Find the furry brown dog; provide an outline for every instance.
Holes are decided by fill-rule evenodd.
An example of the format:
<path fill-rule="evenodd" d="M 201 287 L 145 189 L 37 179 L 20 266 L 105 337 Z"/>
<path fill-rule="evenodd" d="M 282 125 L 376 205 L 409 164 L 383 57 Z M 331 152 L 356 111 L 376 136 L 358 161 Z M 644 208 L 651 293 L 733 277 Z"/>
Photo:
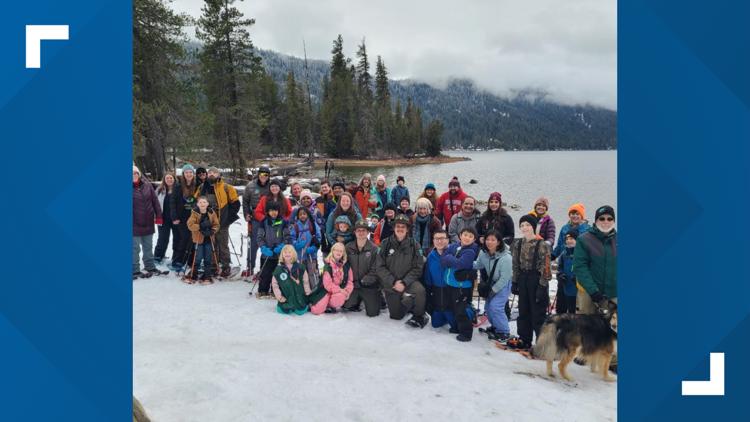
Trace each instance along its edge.
<path fill-rule="evenodd" d="M 617 305 L 610 301 L 607 309 L 595 315 L 571 314 L 553 315 L 549 317 L 542 328 L 541 333 L 531 352 L 533 356 L 547 361 L 547 372 L 549 376 L 554 376 L 552 367 L 553 361 L 559 360 L 558 368 L 561 376 L 567 380 L 573 380 L 567 372 L 567 367 L 576 356 L 580 356 L 590 364 L 592 372 L 600 372 L 604 380 L 609 381 L 616 380 L 609 373 L 610 362 L 617 349 Z"/>

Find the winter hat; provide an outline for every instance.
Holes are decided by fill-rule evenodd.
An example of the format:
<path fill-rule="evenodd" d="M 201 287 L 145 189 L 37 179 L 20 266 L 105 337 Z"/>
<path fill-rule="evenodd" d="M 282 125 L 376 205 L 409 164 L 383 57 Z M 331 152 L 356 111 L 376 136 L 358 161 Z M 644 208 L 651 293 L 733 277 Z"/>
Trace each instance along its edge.
<path fill-rule="evenodd" d="M 278 202 L 274 201 L 267 201 L 265 205 L 265 209 L 266 213 L 267 213 L 272 210 L 280 211 L 280 205 Z"/>
<path fill-rule="evenodd" d="M 544 205 L 547 210 L 549 210 L 549 201 L 548 199 L 544 197 L 540 197 L 535 201 L 534 206 L 535 207 L 540 204 Z"/>
<path fill-rule="evenodd" d="M 451 186 L 455 186 L 460 188 L 460 184 L 457 177 L 455 175 L 451 180 L 448 185 L 450 189 Z"/>
<path fill-rule="evenodd" d="M 405 183 L 405 180 L 403 176 L 400 175 L 396 177 L 398 178 L 396 179 L 397 183 L 400 181 L 404 181 Z"/>
<path fill-rule="evenodd" d="M 489 197 L 488 202 L 492 200 L 496 200 L 500 202 L 501 206 L 502 204 L 502 197 L 500 193 L 498 192 L 492 192 Z"/>
<path fill-rule="evenodd" d="M 195 175 L 203 174 L 207 173 L 206 169 L 202 167 L 198 167 L 195 172 L 197 174 Z"/>
<path fill-rule="evenodd" d="M 270 175 L 270 171 L 269 167 L 264 165 L 265 166 L 260 166 L 258 170 L 258 174 L 265 173 L 269 175 Z"/>
<path fill-rule="evenodd" d="M 376 182 L 381 182 L 381 180 L 384 184 L 386 181 L 386 180 L 385 176 L 381 174 L 382 175 L 378 175 Z"/>
<path fill-rule="evenodd" d="M 577 239 L 578 235 L 579 237 L 579 232 L 578 228 L 572 228 L 566 233 L 566 237 L 569 236 L 573 238 L 573 239 Z"/>
<path fill-rule="evenodd" d="M 407 217 L 403 214 L 399 214 L 394 218 L 393 223 L 393 225 L 394 229 L 396 225 L 401 224 L 406 225 L 404 226 L 410 227 L 411 223 L 408 217 Z"/>
<path fill-rule="evenodd" d="M 429 210 L 432 210 L 432 204 L 430 200 L 426 198 L 418 198 L 416 202 L 416 209 L 425 208 Z"/>
<path fill-rule="evenodd" d="M 337 225 L 343 223 L 349 225 L 347 226 L 351 226 L 351 222 L 347 216 L 345 215 L 339 215 L 335 220 L 335 225 Z"/>
<path fill-rule="evenodd" d="M 272 179 L 269 183 L 269 188 L 271 185 L 275 185 L 281 188 L 281 182 L 277 179 Z"/>
<path fill-rule="evenodd" d="M 361 185 L 364 180 L 365 179 L 369 179 L 371 183 L 372 181 L 372 175 L 369 173 L 364 173 L 362 177 L 360 178 L 359 185 Z"/>
<path fill-rule="evenodd" d="M 333 182 L 332 189 L 338 186 L 339 187 L 343 190 L 345 190 L 345 185 L 342 181 L 338 181 L 334 183 Z"/>
<path fill-rule="evenodd" d="M 435 187 L 434 183 L 430 182 L 425 185 L 424 190 L 431 189 L 435 191 L 436 191 L 436 187 Z"/>
<path fill-rule="evenodd" d="M 139 169 L 136 165 L 133 165 L 133 171 L 134 173 L 138 173 L 140 177 L 141 173 Z"/>
<path fill-rule="evenodd" d="M 369 231 L 369 224 L 364 220 L 361 219 L 357 221 L 354 227 L 355 231 L 357 229 L 364 229 Z"/>
<path fill-rule="evenodd" d="M 188 171 L 195 172 L 195 169 L 193 165 L 189 163 L 185 163 L 182 168 L 182 172 Z"/>
<path fill-rule="evenodd" d="M 397 206 L 392 202 L 388 202 L 384 207 L 384 210 L 390 210 L 395 211 L 397 210 Z"/>
<path fill-rule="evenodd" d="M 309 197 L 312 201 L 312 196 L 310 191 L 308 190 L 303 190 L 300 195 L 300 200 L 304 199 L 305 197 Z"/>
<path fill-rule="evenodd" d="M 615 213 L 614 208 L 608 205 L 604 205 L 606 206 L 602 206 L 597 209 L 595 215 L 595 219 L 598 220 L 600 216 L 605 215 L 611 215 L 614 220 L 615 216 Z"/>
<path fill-rule="evenodd" d="M 581 217 L 581 219 L 585 219 L 585 209 L 584 205 L 580 203 L 576 203 L 576 204 L 571 205 L 568 210 L 569 215 L 572 211 L 576 211 Z"/>
<path fill-rule="evenodd" d="M 534 232 L 536 232 L 536 229 L 538 221 L 535 217 L 529 214 L 526 214 L 521 217 L 519 221 L 519 227 L 524 222 L 525 222 L 529 223 L 532 227 Z"/>

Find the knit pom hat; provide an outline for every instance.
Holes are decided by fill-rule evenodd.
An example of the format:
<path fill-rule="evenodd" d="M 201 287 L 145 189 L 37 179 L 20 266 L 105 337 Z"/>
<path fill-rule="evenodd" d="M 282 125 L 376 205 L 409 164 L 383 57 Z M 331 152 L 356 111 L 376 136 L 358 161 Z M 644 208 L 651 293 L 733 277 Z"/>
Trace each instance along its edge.
<path fill-rule="evenodd" d="M 279 187 L 280 189 L 281 185 L 281 182 L 277 179 L 272 179 L 269 183 L 269 188 L 271 185 L 275 185 Z"/>
<path fill-rule="evenodd" d="M 310 198 L 312 201 L 312 195 L 310 191 L 308 190 L 303 190 L 300 195 L 300 200 L 304 199 L 306 197 Z"/>
<path fill-rule="evenodd" d="M 378 175 L 378 178 L 377 176 L 376 182 L 381 182 L 381 180 L 384 184 L 386 181 L 386 180 L 385 176 L 381 174 L 382 175 Z"/>
<path fill-rule="evenodd" d="M 348 217 L 344 215 L 339 215 L 335 220 L 335 225 L 341 224 L 343 223 L 349 225 L 347 226 L 351 226 L 351 222 Z"/>
<path fill-rule="evenodd" d="M 574 211 L 578 213 L 581 217 L 581 219 L 585 219 L 585 209 L 584 205 L 580 203 L 576 203 L 576 204 L 571 205 L 568 210 L 568 214 L 569 214 Z"/>
<path fill-rule="evenodd" d="M 141 173 L 139 169 L 136 165 L 133 165 L 133 171 L 134 173 L 138 173 L 139 177 L 141 174 Z"/>
<path fill-rule="evenodd" d="M 540 204 L 544 205 L 547 210 L 549 210 L 549 200 L 545 197 L 540 197 L 535 201 L 534 206 L 535 207 Z"/>
<path fill-rule="evenodd" d="M 451 186 L 455 186 L 460 188 L 460 184 L 457 177 L 455 175 L 451 180 L 448 185 L 450 189 Z"/>
<path fill-rule="evenodd" d="M 389 210 L 396 211 L 398 207 L 392 202 L 388 202 L 384 207 L 385 212 L 386 211 Z"/>
<path fill-rule="evenodd" d="M 519 227 L 524 222 L 525 222 L 529 223 L 532 227 L 534 232 L 536 232 L 536 229 L 538 221 L 535 217 L 529 214 L 527 214 L 522 216 L 519 220 Z"/>
<path fill-rule="evenodd" d="M 189 163 L 185 163 L 182 167 L 182 172 L 188 171 L 195 172 L 195 169 L 193 165 Z"/>

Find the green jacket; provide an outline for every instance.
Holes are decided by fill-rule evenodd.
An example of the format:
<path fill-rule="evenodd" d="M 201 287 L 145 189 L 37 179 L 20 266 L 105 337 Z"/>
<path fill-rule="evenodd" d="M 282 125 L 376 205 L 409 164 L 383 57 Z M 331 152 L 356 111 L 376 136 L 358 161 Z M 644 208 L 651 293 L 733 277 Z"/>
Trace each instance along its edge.
<path fill-rule="evenodd" d="M 304 287 L 304 278 L 305 268 L 298 263 L 294 263 L 291 272 L 283 265 L 278 265 L 273 274 L 276 279 L 282 294 L 286 299 L 286 302 L 277 304 L 278 307 L 285 313 L 303 309 L 307 306 L 308 302 Z M 295 282 L 292 277 L 300 281 L 299 283 Z"/>
<path fill-rule="evenodd" d="M 578 237 L 574 252 L 573 271 L 580 285 L 590 294 L 601 292 L 609 298 L 617 298 L 617 237 L 614 229 L 608 234 L 604 234 L 598 228 L 594 227 Z"/>

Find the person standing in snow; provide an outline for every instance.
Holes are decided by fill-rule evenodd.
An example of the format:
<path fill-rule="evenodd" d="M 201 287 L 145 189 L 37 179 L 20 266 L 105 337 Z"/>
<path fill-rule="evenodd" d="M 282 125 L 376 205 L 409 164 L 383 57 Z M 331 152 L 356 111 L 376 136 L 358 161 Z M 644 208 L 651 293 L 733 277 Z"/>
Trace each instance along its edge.
<path fill-rule="evenodd" d="M 551 278 L 550 263 L 550 246 L 536 233 L 537 227 L 537 219 L 528 214 L 521 217 L 519 222 L 522 238 L 516 239 L 512 247 L 512 279 L 511 292 L 519 297 L 519 314 L 517 322 L 517 329 L 520 340 L 513 346 L 522 349 L 527 349 L 531 347 L 534 333 L 538 337 L 546 317 L 549 300 L 549 282 Z"/>
<path fill-rule="evenodd" d="M 410 196 L 408 188 L 405 185 L 405 180 L 403 176 L 397 176 L 397 185 L 391 189 L 391 202 L 395 203 L 400 206 L 402 199 L 406 198 L 410 202 Z"/>
<path fill-rule="evenodd" d="M 260 226 L 258 233 L 258 242 L 261 253 L 261 270 L 259 286 L 256 296 L 259 299 L 270 298 L 269 290 L 271 285 L 273 272 L 278 264 L 279 255 L 284 245 L 291 243 L 288 223 L 280 215 L 279 204 L 275 201 L 270 201 L 266 206 L 266 217 Z"/>
<path fill-rule="evenodd" d="M 246 186 L 242 197 L 242 207 L 245 220 L 250 226 L 248 240 L 248 251 L 246 269 L 242 272 L 242 277 L 245 278 L 252 276 L 255 272 L 255 266 L 257 255 L 258 246 L 257 241 L 257 232 L 260 222 L 254 220 L 254 212 L 262 197 L 268 195 L 269 189 L 270 169 L 266 166 L 259 167 L 257 177 Z"/>
<path fill-rule="evenodd" d="M 153 234 L 155 233 L 154 224 L 162 224 L 162 211 L 156 194 L 150 182 L 142 178 L 140 170 L 133 164 L 133 279 L 141 276 L 140 261 L 141 250 L 143 257 L 143 264 L 146 272 L 150 275 L 159 272 L 156 268 L 153 255 Z"/>
<path fill-rule="evenodd" d="M 502 195 L 498 192 L 492 192 L 489 197 L 487 208 L 480 218 L 477 224 L 477 230 L 480 245 L 484 245 L 484 238 L 487 233 L 494 230 L 498 232 L 501 236 L 501 240 L 508 245 L 512 243 L 515 236 L 514 223 L 512 218 L 502 205 Z"/>
<path fill-rule="evenodd" d="M 191 233 L 187 226 L 187 221 L 191 215 L 196 200 L 195 196 L 197 189 L 197 181 L 194 168 L 191 164 L 187 163 L 182 166 L 182 175 L 177 178 L 177 182 L 171 197 L 170 209 L 172 222 L 177 228 L 179 233 L 174 251 L 174 254 L 170 268 L 173 271 L 179 272 L 183 270 L 186 264 L 192 262 L 192 255 L 194 252 Z"/>
<path fill-rule="evenodd" d="M 359 212 L 364 217 L 377 208 L 377 200 L 373 197 L 372 177 L 369 173 L 365 173 L 360 180 L 359 184 L 357 187 L 353 196 Z"/>
<path fill-rule="evenodd" d="M 354 278 L 353 273 L 347 259 L 347 255 L 345 247 L 342 243 L 337 242 L 331 247 L 331 252 L 325 261 L 325 265 L 323 269 L 323 281 L 318 287 L 310 296 L 311 312 L 316 315 L 324 313 L 335 313 L 339 311 L 354 290 Z"/>
<path fill-rule="evenodd" d="M 375 211 L 382 220 L 385 214 L 385 205 L 392 202 L 391 190 L 386 186 L 386 181 L 385 176 L 381 174 L 377 177 L 376 181 L 375 190 L 375 197 L 377 204 Z"/>
<path fill-rule="evenodd" d="M 460 241 L 459 236 L 464 228 L 470 228 L 476 232 L 476 227 L 479 221 L 480 214 L 478 210 L 475 209 L 476 200 L 470 196 L 466 196 L 461 205 L 461 212 L 453 216 L 448 227 L 449 236 L 452 243 L 459 243 Z"/>
<path fill-rule="evenodd" d="M 572 228 L 565 233 L 565 249 L 559 257 L 558 265 L 557 280 L 558 285 L 557 289 L 556 312 L 558 314 L 570 313 L 575 315 L 578 290 L 576 285 L 577 281 L 573 269 L 574 251 L 578 236 L 578 228 Z"/>
<path fill-rule="evenodd" d="M 298 206 L 300 202 L 302 189 L 302 185 L 298 182 L 293 182 L 290 187 L 290 195 L 288 199 L 293 207 Z"/>
<path fill-rule="evenodd" d="M 577 230 L 578 236 L 590 230 L 591 226 L 585 218 L 585 209 L 584 205 L 580 203 L 577 203 L 570 206 L 568 210 L 569 222 L 567 223 L 561 228 L 557 243 L 552 252 L 552 258 L 553 260 L 560 256 L 564 251 L 566 247 L 566 234 L 573 229 Z"/>
<path fill-rule="evenodd" d="M 364 220 L 359 220 L 355 225 L 354 231 L 356 239 L 346 244 L 346 252 L 354 277 L 354 289 L 351 295 L 344 305 L 345 310 L 353 312 L 360 312 L 360 303 L 364 302 L 366 314 L 370 317 L 378 316 L 380 312 L 381 295 L 380 284 L 376 272 L 376 264 L 378 248 L 373 242 L 368 239 L 369 229 L 368 223 Z"/>
<path fill-rule="evenodd" d="M 472 341 L 474 312 L 471 301 L 476 273 L 473 265 L 478 255 L 478 246 L 476 242 L 476 231 L 471 227 L 463 227 L 459 234 L 459 243 L 452 243 L 441 257 L 441 263 L 446 269 L 446 279 L 447 289 L 456 323 L 456 327 L 451 327 L 451 333 L 457 333 L 456 341 L 464 342 Z"/>
<path fill-rule="evenodd" d="M 321 234 L 310 213 L 309 208 L 302 207 L 298 207 L 290 224 L 290 233 L 291 241 L 297 256 L 300 261 L 305 262 L 307 257 L 313 257 L 317 262 L 317 253 L 320 242 Z"/>
<path fill-rule="evenodd" d="M 267 204 L 271 202 L 275 202 L 279 208 L 281 218 L 282 218 L 288 222 L 292 215 L 292 206 L 290 200 L 286 198 L 282 191 L 280 182 L 274 179 L 269 182 L 269 193 L 261 197 L 255 209 L 254 214 L 255 220 L 259 222 L 263 221 L 266 215 L 265 212 Z"/>
<path fill-rule="evenodd" d="M 208 176 L 206 180 L 200 187 L 200 195 L 207 198 L 211 206 L 218 214 L 220 226 L 219 230 L 215 236 L 215 246 L 217 250 L 221 269 L 221 277 L 228 277 L 231 273 L 231 258 L 229 248 L 229 226 L 239 218 L 239 212 L 241 204 L 236 189 L 232 186 L 224 182 L 221 176 L 221 172 L 215 167 L 211 167 L 208 171 Z"/>
<path fill-rule="evenodd" d="M 449 190 L 441 195 L 437 200 L 438 217 L 447 230 L 453 216 L 460 211 L 463 202 L 467 195 L 461 188 L 460 184 L 457 177 L 453 177 L 449 183 Z"/>
<path fill-rule="evenodd" d="M 534 217 L 537 221 L 536 233 L 552 248 L 555 244 L 556 227 L 553 218 L 548 214 L 549 206 L 549 200 L 545 197 L 540 197 L 535 201 L 534 209 L 528 214 Z"/>
<path fill-rule="evenodd" d="M 442 256 L 448 248 L 449 244 L 448 234 L 441 228 L 437 228 L 433 234 L 433 241 L 434 247 L 428 256 L 424 269 L 424 279 L 427 299 L 426 304 L 426 309 L 431 318 L 432 327 L 439 328 L 448 323 L 452 330 L 456 327 L 452 303 L 447 288 L 445 277 L 446 268 L 441 261 Z"/>
<path fill-rule="evenodd" d="M 504 308 L 508 300 L 511 288 L 512 258 L 503 240 L 503 235 L 495 229 L 485 233 L 484 246 L 474 264 L 475 269 L 482 270 L 487 274 L 487 278 L 490 288 L 485 307 L 485 311 L 491 324 L 486 332 L 490 340 L 497 340 L 503 343 L 508 340 L 510 332 L 508 318 Z"/>
<path fill-rule="evenodd" d="M 609 299 L 617 304 L 617 233 L 615 227 L 615 210 L 610 206 L 606 205 L 596 209 L 595 220 L 595 226 L 587 232 L 578 236 L 574 252 L 573 269 L 580 287 L 577 301 L 578 313 L 587 314 L 594 314 L 597 307 L 605 309 Z"/>
<path fill-rule="evenodd" d="M 410 208 L 410 202 L 408 198 L 401 198 L 399 207 L 397 211 L 397 214 L 402 214 L 406 216 L 406 217 L 410 219 L 414 215 L 414 211 Z"/>
<path fill-rule="evenodd" d="M 157 197 L 162 208 L 163 220 L 161 225 L 158 226 L 158 238 L 154 253 L 156 263 L 161 264 L 164 258 L 171 235 L 172 239 L 172 261 L 177 257 L 175 252 L 180 241 L 179 237 L 179 233 L 177 225 L 173 224 L 171 208 L 172 198 L 176 182 L 175 177 L 171 172 L 166 172 L 160 185 L 156 190 Z"/>
<path fill-rule="evenodd" d="M 341 215 L 349 219 L 349 228 L 353 227 L 354 223 L 362 218 L 360 213 L 356 209 L 352 196 L 346 192 L 341 193 L 335 209 L 329 216 L 326 222 L 325 230 L 328 241 L 331 245 L 337 241 L 336 237 L 334 234 L 338 227 L 337 226 L 339 222 L 338 219 Z M 351 237 L 347 240 L 350 241 Z"/>
<path fill-rule="evenodd" d="M 196 207 L 192 212 L 187 224 L 192 234 L 193 241 L 196 246 L 195 256 L 195 260 L 191 268 L 190 278 L 184 279 L 191 284 L 198 279 L 198 268 L 203 267 L 203 274 L 201 278 L 201 285 L 214 284 L 212 279 L 214 264 L 214 243 L 213 239 L 219 229 L 220 225 L 217 213 L 210 208 L 208 200 L 204 197 L 199 197 L 197 203 Z"/>
<path fill-rule="evenodd" d="M 278 302 L 276 308 L 278 313 L 285 314 L 290 314 L 303 315 L 309 310 L 308 301 L 308 297 L 311 293 L 308 275 L 305 270 L 305 267 L 297 262 L 297 255 L 292 245 L 285 245 L 280 252 L 280 260 L 273 273 L 272 284 L 272 290 L 276 299 Z"/>
<path fill-rule="evenodd" d="M 391 319 L 401 320 L 409 311 L 413 315 L 407 322 L 408 326 L 423 328 L 430 319 L 425 315 L 426 293 L 420 280 L 424 263 L 424 258 L 417 242 L 409 235 L 410 221 L 404 215 L 398 215 L 394 220 L 394 234 L 383 241 L 380 246 L 377 262 L 377 273 L 382 285 Z"/>
<path fill-rule="evenodd" d="M 389 237 L 393 234 L 393 221 L 396 216 L 396 207 L 393 203 L 388 203 L 385 207 L 384 213 L 384 217 L 379 221 L 375 228 L 373 235 L 373 242 L 379 247 L 382 241 Z"/>

